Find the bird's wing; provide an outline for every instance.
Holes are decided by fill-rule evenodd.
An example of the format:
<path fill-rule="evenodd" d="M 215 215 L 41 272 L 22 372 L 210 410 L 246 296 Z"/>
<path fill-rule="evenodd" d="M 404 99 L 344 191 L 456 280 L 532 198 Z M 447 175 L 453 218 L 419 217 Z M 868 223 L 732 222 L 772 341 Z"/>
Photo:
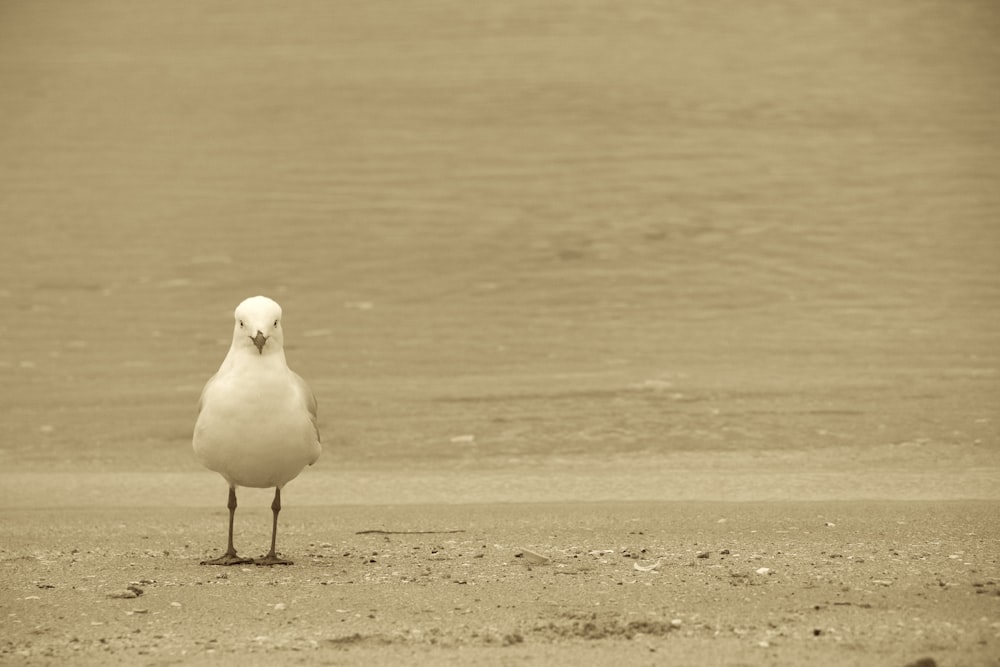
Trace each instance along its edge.
<path fill-rule="evenodd" d="M 209 389 L 216 381 L 219 376 L 219 373 L 215 373 L 206 383 L 200 395 L 198 402 L 198 412 L 200 416 L 200 414 L 204 408 L 204 403 L 207 392 L 208 393 Z"/>
<path fill-rule="evenodd" d="M 317 422 L 318 417 L 317 412 L 317 401 L 314 394 L 311 389 L 303 378 L 293 371 L 289 371 L 298 386 L 307 408 L 310 414 L 311 421 L 315 432 L 317 442 L 321 441 L 320 435 Z"/>

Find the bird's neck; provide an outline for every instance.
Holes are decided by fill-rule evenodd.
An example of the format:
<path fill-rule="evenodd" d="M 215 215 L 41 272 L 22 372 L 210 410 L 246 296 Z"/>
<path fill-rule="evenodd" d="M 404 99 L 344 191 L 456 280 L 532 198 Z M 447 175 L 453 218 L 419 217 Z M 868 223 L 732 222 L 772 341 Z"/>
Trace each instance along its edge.
<path fill-rule="evenodd" d="M 285 354 L 283 349 L 264 350 L 261 354 L 254 348 L 231 348 L 222 365 L 222 369 L 258 369 L 287 368 Z"/>

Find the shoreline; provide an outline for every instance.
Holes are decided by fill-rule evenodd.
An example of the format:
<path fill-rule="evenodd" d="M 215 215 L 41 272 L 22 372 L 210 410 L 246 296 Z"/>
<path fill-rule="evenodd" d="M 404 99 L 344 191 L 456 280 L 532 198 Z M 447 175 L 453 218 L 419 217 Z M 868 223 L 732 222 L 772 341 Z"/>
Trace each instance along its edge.
<path fill-rule="evenodd" d="M 731 501 L 871 501 L 892 500 L 911 501 L 1000 500 L 1000 468 L 987 466 L 943 471 L 917 470 L 794 471 L 751 469 L 734 470 L 674 468 L 653 462 L 644 468 L 583 466 L 566 469 L 557 465 L 485 470 L 469 469 L 404 471 L 395 469 L 354 469 L 341 472 L 307 471 L 287 485 L 287 504 L 306 507 L 358 505 L 434 505 L 496 503 Z M 224 503 L 225 483 L 215 472 L 74 472 L 0 472 L 0 509 L 79 507 L 213 507 Z M 271 496 L 273 491 L 241 488 L 241 497 Z"/>

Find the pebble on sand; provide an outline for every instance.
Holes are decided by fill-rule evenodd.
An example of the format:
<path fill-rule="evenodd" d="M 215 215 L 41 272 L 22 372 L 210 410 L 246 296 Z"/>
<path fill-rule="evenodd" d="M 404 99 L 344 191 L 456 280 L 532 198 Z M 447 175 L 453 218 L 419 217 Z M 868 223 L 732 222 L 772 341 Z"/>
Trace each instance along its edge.
<path fill-rule="evenodd" d="M 551 559 L 543 555 L 527 549 L 522 549 L 517 553 L 515 554 L 515 558 L 522 558 L 527 563 L 535 565 L 551 564 Z"/>
<path fill-rule="evenodd" d="M 109 593 L 108 596 L 109 598 L 118 599 L 133 599 L 138 597 L 138 594 L 131 590 L 125 589 L 127 590 L 116 591 Z"/>

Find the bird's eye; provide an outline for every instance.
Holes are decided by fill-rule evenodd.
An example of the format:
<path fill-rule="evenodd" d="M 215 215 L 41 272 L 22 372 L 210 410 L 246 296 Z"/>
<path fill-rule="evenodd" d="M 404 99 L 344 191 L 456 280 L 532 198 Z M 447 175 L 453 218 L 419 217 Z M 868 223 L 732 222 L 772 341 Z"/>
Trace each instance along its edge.
<path fill-rule="evenodd" d="M 241 320 L 239 320 L 239 324 L 240 328 L 244 328 L 244 322 Z"/>
<path fill-rule="evenodd" d="M 279 320 L 276 319 L 274 322 L 274 327 L 278 327 L 279 323 Z"/>

